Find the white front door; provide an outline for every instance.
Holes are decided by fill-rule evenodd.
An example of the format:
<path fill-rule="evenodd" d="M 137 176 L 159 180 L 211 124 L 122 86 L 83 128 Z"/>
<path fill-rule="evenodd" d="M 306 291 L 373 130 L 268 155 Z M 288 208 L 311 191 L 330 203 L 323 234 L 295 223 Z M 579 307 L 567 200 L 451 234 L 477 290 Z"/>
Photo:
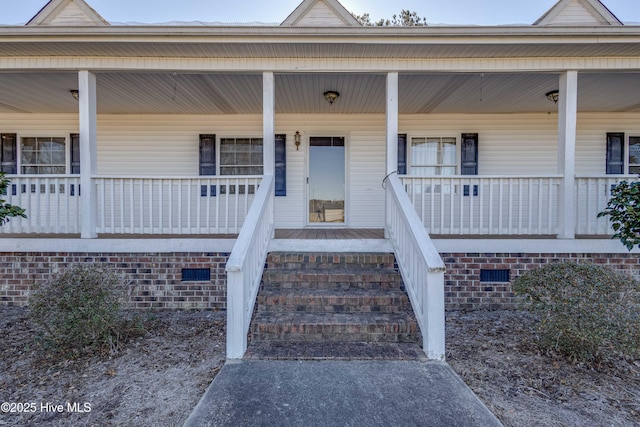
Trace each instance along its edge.
<path fill-rule="evenodd" d="M 308 225 L 312 226 L 319 225 L 344 225 L 345 219 L 345 137 L 311 137 L 309 141 L 308 186 Z"/>

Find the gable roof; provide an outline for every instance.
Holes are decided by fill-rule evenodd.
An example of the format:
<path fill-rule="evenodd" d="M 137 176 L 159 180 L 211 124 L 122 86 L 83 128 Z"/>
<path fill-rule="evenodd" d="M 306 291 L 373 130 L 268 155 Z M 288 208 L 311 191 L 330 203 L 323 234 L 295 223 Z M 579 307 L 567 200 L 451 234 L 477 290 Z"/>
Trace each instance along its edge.
<path fill-rule="evenodd" d="M 25 26 L 107 26 L 110 24 L 83 0 L 50 0 Z"/>
<path fill-rule="evenodd" d="M 566 26 L 589 25 L 612 26 L 620 26 L 624 24 L 599 0 L 559 0 L 555 5 L 533 24 L 539 26 Z"/>
<path fill-rule="evenodd" d="M 356 27 L 361 25 L 353 15 L 348 11 L 336 0 L 305 0 L 282 22 L 281 26 L 311 26 L 318 27 L 341 26 L 352 26 Z"/>

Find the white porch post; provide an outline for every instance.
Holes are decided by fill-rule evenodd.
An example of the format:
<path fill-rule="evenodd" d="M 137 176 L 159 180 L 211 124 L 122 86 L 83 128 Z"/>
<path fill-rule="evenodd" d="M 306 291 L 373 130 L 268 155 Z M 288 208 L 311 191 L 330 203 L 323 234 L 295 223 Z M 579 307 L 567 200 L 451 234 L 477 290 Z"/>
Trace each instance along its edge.
<path fill-rule="evenodd" d="M 273 72 L 263 72 L 263 175 L 275 175 L 275 81 Z M 275 219 L 275 202 L 272 204 L 273 216 Z M 270 237 L 275 238 L 275 226 Z M 272 193 L 269 197 L 276 197 Z"/>
<path fill-rule="evenodd" d="M 398 101 L 399 81 L 397 72 L 390 72 L 387 74 L 386 89 L 386 159 L 385 176 L 396 171 L 398 166 L 398 132 L 399 128 L 398 111 Z M 389 200 L 385 200 L 385 216 L 388 217 L 389 213 Z M 384 237 L 389 239 L 386 217 L 385 226 Z M 386 191 L 386 198 L 389 197 Z"/>
<path fill-rule="evenodd" d="M 575 160 L 577 117 L 578 72 L 572 70 L 564 73 L 560 76 L 559 85 L 558 130 L 558 171 L 563 177 L 558 196 L 558 226 L 559 230 L 558 239 L 574 239 L 576 226 L 575 187 Z"/>
<path fill-rule="evenodd" d="M 275 169 L 275 84 L 273 72 L 263 72 L 263 153 L 264 175 L 274 175 Z"/>
<path fill-rule="evenodd" d="M 97 118 L 96 75 L 88 70 L 81 70 L 78 75 L 79 109 L 80 151 L 80 176 L 82 211 L 81 238 L 97 238 L 97 195 L 91 178 L 97 171 Z"/>
<path fill-rule="evenodd" d="M 386 157 L 386 174 L 397 171 L 398 163 L 398 132 L 399 128 L 398 119 L 398 72 L 392 72 L 387 74 L 386 95 L 386 130 L 387 142 L 386 146 L 387 150 Z"/>

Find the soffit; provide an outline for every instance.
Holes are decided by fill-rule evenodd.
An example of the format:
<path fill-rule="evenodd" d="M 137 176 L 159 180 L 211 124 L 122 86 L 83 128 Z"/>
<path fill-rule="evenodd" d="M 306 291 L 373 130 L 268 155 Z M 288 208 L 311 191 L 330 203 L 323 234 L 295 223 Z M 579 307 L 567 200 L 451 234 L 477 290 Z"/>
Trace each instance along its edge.
<path fill-rule="evenodd" d="M 98 112 L 118 114 L 262 114 L 262 75 L 256 74 L 98 73 L 97 78 Z M 399 83 L 399 110 L 401 114 L 496 113 L 552 112 L 558 108 L 545 97 L 545 93 L 559 87 L 558 75 L 535 73 L 510 74 L 496 73 L 421 74 L 400 74 Z M 386 80 L 385 75 L 373 73 L 322 73 L 276 74 L 276 113 L 281 114 L 291 113 L 312 114 L 336 113 L 341 114 L 372 113 L 385 114 Z M 53 73 L 0 73 L 0 113 L 78 113 L 78 103 L 71 96 L 68 90 L 77 88 L 77 72 L 57 72 Z M 578 111 L 640 111 L 640 73 L 579 73 Z M 322 94 L 328 90 L 340 91 L 341 97 L 332 105 L 327 104 Z"/>

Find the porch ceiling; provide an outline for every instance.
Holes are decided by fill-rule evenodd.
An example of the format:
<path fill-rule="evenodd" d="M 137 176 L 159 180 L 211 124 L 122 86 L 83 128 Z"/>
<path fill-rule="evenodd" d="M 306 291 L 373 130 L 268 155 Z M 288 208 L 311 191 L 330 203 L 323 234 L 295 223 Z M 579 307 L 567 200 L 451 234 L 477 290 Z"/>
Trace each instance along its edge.
<path fill-rule="evenodd" d="M 131 114 L 260 114 L 262 110 L 262 76 L 257 74 L 99 73 L 97 79 L 98 113 Z M 558 74 L 447 73 L 443 74 L 401 74 L 399 81 L 399 108 L 401 114 L 434 113 L 500 113 L 553 111 L 556 107 L 545 97 L 545 93 L 558 87 Z M 371 73 L 327 74 L 276 74 L 276 113 L 328 114 L 385 113 L 385 75 Z M 49 73 L 0 73 L 0 113 L 73 113 L 78 111 L 77 103 L 71 96 L 68 90 L 77 88 L 77 74 L 73 72 Z M 580 73 L 579 79 L 578 111 L 640 111 L 640 73 Z M 341 95 L 335 104 L 329 105 L 321 95 L 328 90 L 338 91 Z"/>

